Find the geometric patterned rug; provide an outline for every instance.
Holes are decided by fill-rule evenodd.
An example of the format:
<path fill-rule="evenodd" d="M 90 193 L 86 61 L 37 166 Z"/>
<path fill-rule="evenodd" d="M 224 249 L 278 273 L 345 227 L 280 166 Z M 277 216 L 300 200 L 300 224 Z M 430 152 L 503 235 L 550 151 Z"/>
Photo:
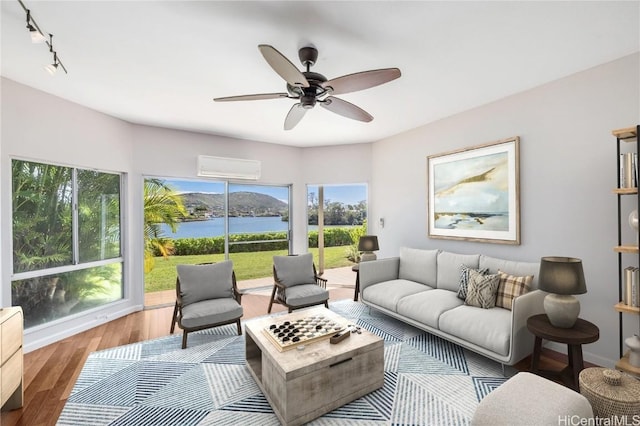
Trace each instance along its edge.
<path fill-rule="evenodd" d="M 133 426 L 206 425 L 279 425 L 279 421 L 245 365 L 244 335 L 238 336 L 233 324 L 189 334 L 188 349 L 181 350 L 181 333 L 170 336 L 100 351 L 90 354 L 58 420 L 57 425 L 129 425 Z M 329 304 L 331 310 L 384 339 L 385 382 L 382 388 L 314 420 L 310 425 L 468 425 L 479 400 L 505 381 L 500 364 L 350 300 L 340 300 Z M 506 376 L 515 375 L 515 370 L 507 367 Z"/>

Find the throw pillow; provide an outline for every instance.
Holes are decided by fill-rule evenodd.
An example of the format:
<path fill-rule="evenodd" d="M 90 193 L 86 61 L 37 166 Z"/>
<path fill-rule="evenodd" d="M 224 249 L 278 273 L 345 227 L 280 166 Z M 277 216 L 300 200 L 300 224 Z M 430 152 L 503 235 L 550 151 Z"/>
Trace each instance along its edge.
<path fill-rule="evenodd" d="M 496 295 L 500 279 L 499 274 L 482 275 L 478 271 L 471 269 L 469 272 L 469 280 L 467 294 L 465 301 L 467 305 L 488 309 L 495 307 Z"/>
<path fill-rule="evenodd" d="M 531 284 L 533 280 L 533 276 L 530 275 L 526 276 L 516 276 L 510 275 L 498 269 L 498 274 L 500 278 L 496 299 L 496 306 L 511 310 L 513 305 L 513 300 L 517 297 L 528 292 L 530 289 Z"/>
<path fill-rule="evenodd" d="M 473 269 L 464 264 L 460 264 L 460 272 L 459 287 L 457 297 L 462 300 L 466 300 L 468 286 L 469 276 L 469 270 Z M 477 271 L 484 275 L 488 273 L 488 268 L 478 269 Z"/>

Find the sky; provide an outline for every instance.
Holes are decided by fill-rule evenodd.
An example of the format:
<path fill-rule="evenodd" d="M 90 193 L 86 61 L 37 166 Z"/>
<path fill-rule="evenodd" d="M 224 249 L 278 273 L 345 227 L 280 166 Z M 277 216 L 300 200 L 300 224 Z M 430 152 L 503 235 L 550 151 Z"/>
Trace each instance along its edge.
<path fill-rule="evenodd" d="M 324 186 L 324 196 L 325 200 L 341 202 L 345 204 L 354 204 L 360 201 L 367 199 L 367 188 L 366 184 L 355 184 L 351 185 L 328 185 Z M 220 182 L 189 180 L 173 179 L 165 179 L 166 183 L 179 192 L 224 193 L 224 183 Z M 249 184 L 229 184 L 230 192 L 242 191 L 263 193 L 272 196 L 277 199 L 287 202 L 287 186 L 281 186 L 255 185 Z M 318 189 L 318 185 L 308 185 L 308 192 L 314 192 L 317 197 Z"/>

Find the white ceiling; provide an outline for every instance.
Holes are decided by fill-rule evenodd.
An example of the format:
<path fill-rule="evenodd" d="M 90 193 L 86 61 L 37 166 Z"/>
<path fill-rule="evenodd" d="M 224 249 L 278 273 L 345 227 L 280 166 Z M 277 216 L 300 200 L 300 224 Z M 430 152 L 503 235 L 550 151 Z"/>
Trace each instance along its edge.
<path fill-rule="evenodd" d="M 130 122 L 298 146 L 316 146 L 375 141 L 633 53 L 640 50 L 640 1 L 496 2 L 424 1 L 420 2 L 236 1 L 24 1 L 42 30 L 54 34 L 54 46 L 69 73 L 58 72 L 53 78 L 42 67 L 52 61 L 45 45 L 32 45 L 26 28 L 26 15 L 17 0 L 1 1 L 1 72 L 2 76 Z M 258 44 L 271 44 L 298 66 L 297 49 L 312 43 L 319 51 L 319 58 L 312 70 L 324 74 L 329 79 L 354 72 L 387 67 L 400 67 L 403 77 L 387 84 L 359 92 L 338 96 L 363 108 L 375 117 L 371 124 L 350 120 L 318 107 L 308 113 L 294 130 L 283 131 L 283 121 L 294 100 L 282 99 L 245 102 L 213 103 L 213 97 L 286 91 L 284 82 L 267 64 L 257 48 Z"/>

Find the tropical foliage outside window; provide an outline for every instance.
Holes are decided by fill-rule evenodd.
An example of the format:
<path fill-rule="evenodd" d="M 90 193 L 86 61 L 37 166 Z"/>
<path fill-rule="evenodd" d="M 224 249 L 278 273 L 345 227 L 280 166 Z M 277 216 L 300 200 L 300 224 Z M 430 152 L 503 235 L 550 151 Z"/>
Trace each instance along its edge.
<path fill-rule="evenodd" d="M 121 243 L 121 176 L 117 174 L 18 160 L 12 160 L 13 273 L 12 280 L 12 306 L 22 306 L 25 317 L 25 326 L 29 327 L 55 320 L 62 317 L 121 299 L 123 289 Z"/>

